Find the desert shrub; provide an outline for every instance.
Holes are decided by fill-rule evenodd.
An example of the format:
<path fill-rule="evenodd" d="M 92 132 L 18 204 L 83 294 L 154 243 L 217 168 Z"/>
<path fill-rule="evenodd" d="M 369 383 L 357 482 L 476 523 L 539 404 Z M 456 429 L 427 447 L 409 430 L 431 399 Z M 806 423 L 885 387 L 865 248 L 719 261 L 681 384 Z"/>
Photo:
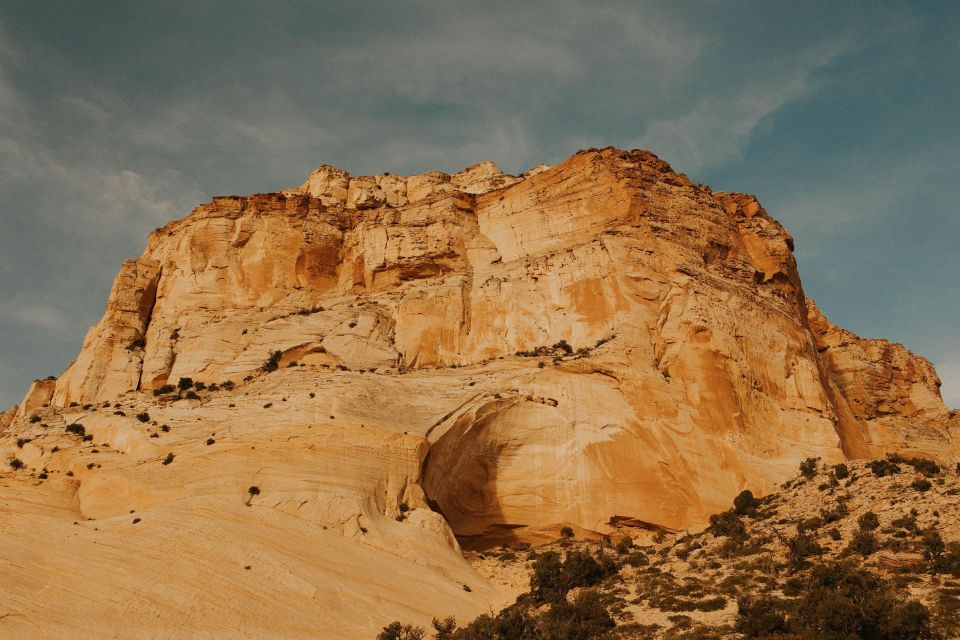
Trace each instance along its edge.
<path fill-rule="evenodd" d="M 832 467 L 832 471 L 837 479 L 846 479 L 849 475 L 849 469 L 846 464 L 842 463 L 838 463 Z"/>
<path fill-rule="evenodd" d="M 150 421 L 150 417 L 149 413 L 145 412 L 141 412 L 136 415 L 137 420 L 138 420 L 143 423 L 145 423 Z"/>
<path fill-rule="evenodd" d="M 841 539 L 841 534 L 838 528 L 832 527 L 828 532 L 829 537 L 833 540 L 838 541 Z"/>
<path fill-rule="evenodd" d="M 808 558 L 822 554 L 822 549 L 812 536 L 804 532 L 798 532 L 796 536 L 789 540 L 787 544 L 788 552 L 788 560 L 792 568 L 796 570 L 803 568 L 808 564 Z"/>
<path fill-rule="evenodd" d="M 929 480 L 924 477 L 918 477 L 911 483 L 911 487 L 915 490 L 921 492 L 925 492 L 929 490 L 932 486 Z"/>
<path fill-rule="evenodd" d="M 258 495 L 262 492 L 261 491 L 259 487 L 255 485 L 248 487 L 248 493 L 250 496 L 254 496 Z"/>
<path fill-rule="evenodd" d="M 649 565 L 649 560 L 645 554 L 639 551 L 633 551 L 624 559 L 624 563 L 633 567 L 645 566 Z"/>
<path fill-rule="evenodd" d="M 617 571 L 617 566 L 601 554 L 599 560 L 588 551 L 569 551 L 562 563 L 559 554 L 553 551 L 548 551 L 538 556 L 533 565 L 534 572 L 530 579 L 531 593 L 535 600 L 541 602 L 557 602 L 563 599 L 571 588 L 590 587 Z"/>
<path fill-rule="evenodd" d="M 167 455 L 162 462 L 163 465 L 167 465 L 171 464 L 175 457 L 173 453 L 168 453 Z"/>
<path fill-rule="evenodd" d="M 721 596 L 715 596 L 717 597 L 707 598 L 696 603 L 695 609 L 703 612 L 718 611 L 724 609 L 727 604 L 727 599 Z"/>
<path fill-rule="evenodd" d="M 515 604 L 501 611 L 495 616 L 484 614 L 474 620 L 465 628 L 457 631 L 454 637 L 458 640 L 489 640 L 495 638 L 499 640 L 522 640 L 538 638 L 545 638 L 536 617 L 527 606 Z"/>
<path fill-rule="evenodd" d="M 200 399 L 200 398 L 199 394 L 195 391 L 194 390 L 190 390 L 185 394 L 185 398 L 193 400 Z"/>
<path fill-rule="evenodd" d="M 869 531 L 877 529 L 880 525 L 878 517 L 873 511 L 869 511 L 858 517 L 858 524 L 860 529 L 864 531 Z"/>
<path fill-rule="evenodd" d="M 173 392 L 177 389 L 172 385 L 166 384 L 160 387 L 159 387 L 152 392 L 154 396 L 158 396 L 168 394 Z"/>
<path fill-rule="evenodd" d="M 553 604 L 547 614 L 543 623 L 544 635 L 548 638 L 554 638 L 568 640 L 585 640 L 596 637 L 608 630 L 615 627 L 615 623 L 602 603 L 598 594 L 590 589 L 579 594 L 573 602 L 569 603 L 565 600 Z"/>
<path fill-rule="evenodd" d="M 192 378 L 188 377 L 181 377 L 178 382 L 177 388 L 181 391 L 185 391 L 193 387 L 194 382 L 193 382 Z"/>
<path fill-rule="evenodd" d="M 566 557 L 563 563 L 563 571 L 568 588 L 592 586 L 604 578 L 616 572 L 616 568 L 603 553 L 599 554 L 599 558 L 595 557 L 588 551 L 572 551 L 567 553 Z"/>
<path fill-rule="evenodd" d="M 916 519 L 918 512 L 914 509 L 909 514 L 891 521 L 891 526 L 913 533 L 918 533 L 918 529 Z"/>
<path fill-rule="evenodd" d="M 20 459 L 15 457 L 9 461 L 9 466 L 14 470 L 18 470 L 23 469 L 25 465 Z"/>
<path fill-rule="evenodd" d="M 279 366 L 279 362 L 282 356 L 282 352 L 278 350 L 273 352 L 270 356 L 266 362 L 263 367 L 264 371 L 268 372 L 272 372 L 277 370 Z"/>
<path fill-rule="evenodd" d="M 568 540 L 573 539 L 575 536 L 574 532 L 572 528 L 568 526 L 561 527 L 560 534 L 561 538 Z"/>
<path fill-rule="evenodd" d="M 865 557 L 873 553 L 878 549 L 879 545 L 877 538 L 870 530 L 859 529 L 854 535 L 847 548 L 847 552 L 852 553 L 856 553 L 865 556 Z"/>
<path fill-rule="evenodd" d="M 932 561 L 936 562 L 945 551 L 946 546 L 940 534 L 935 527 L 931 526 L 923 531 L 921 541 L 924 557 Z"/>
<path fill-rule="evenodd" d="M 822 517 L 810 517 L 798 523 L 797 528 L 798 532 L 814 531 L 820 528 L 824 523 Z"/>
<path fill-rule="evenodd" d="M 214 438 L 211 437 L 206 440 L 206 445 L 211 445 L 215 444 L 215 442 Z"/>
<path fill-rule="evenodd" d="M 875 476 L 880 477 L 897 474 L 900 472 L 900 468 L 894 461 L 885 459 L 886 460 L 873 460 L 867 464 Z"/>
<path fill-rule="evenodd" d="M 750 638 L 769 638 L 780 634 L 784 634 L 788 631 L 785 602 L 775 598 L 765 597 L 756 599 L 742 598 L 738 601 L 738 615 L 735 627 L 736 631 Z"/>
<path fill-rule="evenodd" d="M 924 458 L 908 458 L 898 455 L 889 455 L 888 460 L 892 463 L 906 464 L 910 466 L 927 477 L 931 477 L 939 474 L 941 470 L 940 466 L 935 461 Z"/>
<path fill-rule="evenodd" d="M 435 617 L 432 621 L 432 626 L 436 632 L 435 640 L 450 640 L 457 628 L 456 618 L 449 616 L 441 620 Z"/>
<path fill-rule="evenodd" d="M 760 505 L 760 501 L 756 499 L 750 490 L 744 490 L 735 497 L 733 503 L 736 514 L 740 516 L 752 514 L 756 511 L 757 507 Z"/>
<path fill-rule="evenodd" d="M 377 640 L 422 640 L 425 636 L 426 632 L 423 628 L 414 626 L 408 624 L 404 625 L 397 621 L 386 625 L 377 637 Z"/>
<path fill-rule="evenodd" d="M 711 515 L 709 519 L 710 524 L 708 529 L 715 537 L 729 537 L 737 539 L 745 539 L 747 535 L 746 527 L 735 511 L 731 509 L 718 514 Z"/>
<path fill-rule="evenodd" d="M 41 419 L 39 415 L 32 415 L 29 419 L 29 424 L 34 424 L 40 422 Z"/>
<path fill-rule="evenodd" d="M 800 637 L 818 640 L 846 640 L 852 638 L 868 638 L 872 640 L 926 640 L 933 637 L 929 624 L 929 612 L 918 602 L 906 600 L 876 575 L 849 562 L 828 564 L 814 567 L 803 589 L 803 594 L 794 604 L 790 618 L 789 630 Z"/>
<path fill-rule="evenodd" d="M 169 425 L 163 424 L 165 425 L 161 425 L 161 431 L 165 432 L 169 432 L 170 428 Z"/>
<path fill-rule="evenodd" d="M 836 522 L 840 520 L 848 514 L 848 510 L 845 504 L 843 502 L 839 503 L 831 509 L 825 510 L 821 510 L 820 517 L 825 525 Z"/>
<path fill-rule="evenodd" d="M 24 438 L 22 437 L 17 439 L 16 444 L 17 448 L 23 448 L 24 445 L 32 441 L 32 439 L 30 438 Z"/>
<path fill-rule="evenodd" d="M 944 550 L 937 556 L 932 564 L 932 569 L 934 573 L 941 573 L 948 574 L 954 577 L 960 577 L 960 543 L 951 542 L 946 544 Z"/>
<path fill-rule="evenodd" d="M 553 345 L 553 349 L 558 350 L 563 350 L 564 354 L 568 356 L 572 354 L 574 350 L 567 342 L 566 340 L 561 340 Z"/>
<path fill-rule="evenodd" d="M 78 423 L 73 423 L 66 426 L 65 429 L 66 432 L 83 437 L 85 434 L 85 428 L 82 424 Z"/>
<path fill-rule="evenodd" d="M 629 536 L 624 536 L 618 543 L 616 547 L 617 552 L 621 555 L 629 554 L 633 546 L 633 539 Z"/>
<path fill-rule="evenodd" d="M 817 463 L 820 458 L 808 458 L 800 463 L 799 470 L 802 476 L 807 479 L 811 479 L 817 475 Z"/>

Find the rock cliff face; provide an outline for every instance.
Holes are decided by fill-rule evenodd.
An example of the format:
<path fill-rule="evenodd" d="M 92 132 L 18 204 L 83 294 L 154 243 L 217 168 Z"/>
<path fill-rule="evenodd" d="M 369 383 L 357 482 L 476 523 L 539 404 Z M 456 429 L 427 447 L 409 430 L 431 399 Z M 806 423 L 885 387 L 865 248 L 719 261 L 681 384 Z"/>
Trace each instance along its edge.
<path fill-rule="evenodd" d="M 692 182 L 646 151 L 584 150 L 560 164 L 509 177 L 487 162 L 455 174 L 352 176 L 324 164 L 301 186 L 282 193 L 216 199 L 151 234 L 143 256 L 122 265 L 100 323 L 89 331 L 78 358 L 50 388 L 32 390 L 0 440 L 0 450 L 53 477 L 27 489 L 23 471 L 5 477 L 7 504 L 43 492 L 42 507 L 9 510 L 24 526 L 3 534 L 5 549 L 26 545 L 80 517 L 80 527 L 62 527 L 79 541 L 54 553 L 84 553 L 97 537 L 115 536 L 114 560 L 137 572 L 182 572 L 137 537 L 149 534 L 182 541 L 203 561 L 192 570 L 217 572 L 216 564 L 264 553 L 271 593 L 293 608 L 312 601 L 317 615 L 300 613 L 293 637 L 315 633 L 324 616 L 351 638 L 391 618 L 422 619 L 445 613 L 476 614 L 497 603 L 497 594 L 457 558 L 458 543 L 480 547 L 505 541 L 545 539 L 566 523 L 593 534 L 608 532 L 618 516 L 671 528 L 694 527 L 746 486 L 761 494 L 794 472 L 800 459 L 816 455 L 829 462 L 899 451 L 955 459 L 957 421 L 939 399 L 939 381 L 930 363 L 896 344 L 859 338 L 830 324 L 803 292 L 788 234 L 751 195 L 718 193 Z M 27 595 L 36 578 L 26 566 L 7 567 L 3 584 L 16 584 L 24 619 L 43 613 L 51 637 L 70 623 Z M 224 600 L 200 599 L 214 619 L 243 585 L 244 569 L 214 578 Z M 161 626 L 178 611 L 156 583 L 143 587 L 156 600 L 139 612 Z M 78 421 L 110 448 L 97 453 L 63 428 Z M 236 552 L 203 555 L 214 541 L 249 535 Z M 246 624 L 272 625 L 288 613 L 255 609 Z M 294 558 L 302 538 L 319 534 L 315 557 Z M 215 387 L 186 394 L 167 392 L 183 378 Z M 181 635 L 229 633 L 229 628 L 184 625 Z M 343 555 L 354 577 L 344 576 L 327 554 Z M 131 533 L 130 510 L 149 514 Z M 131 585 L 114 574 L 108 586 L 119 592 Z M 381 598 L 375 610 L 357 613 L 368 597 Z M 374 578 L 383 566 L 394 578 Z M 17 449 L 15 438 L 34 438 Z"/>

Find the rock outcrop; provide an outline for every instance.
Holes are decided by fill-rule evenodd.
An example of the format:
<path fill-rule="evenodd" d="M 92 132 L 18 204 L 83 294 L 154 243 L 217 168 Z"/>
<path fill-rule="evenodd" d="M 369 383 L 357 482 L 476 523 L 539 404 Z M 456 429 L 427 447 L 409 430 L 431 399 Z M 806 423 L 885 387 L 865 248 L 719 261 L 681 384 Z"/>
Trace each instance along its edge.
<path fill-rule="evenodd" d="M 457 174 L 352 176 L 324 164 L 299 187 L 281 193 L 216 199 L 151 234 L 143 257 L 123 264 L 102 318 L 40 408 L 29 397 L 0 440 L 0 451 L 23 461 L 27 469 L 4 475 L 5 517 L 18 524 L 2 532 L 4 554 L 27 554 L 1 571 L 14 596 L 10 620 L 33 624 L 50 638 L 68 634 L 71 600 L 38 603 L 29 596 L 46 570 L 55 582 L 82 553 L 123 568 L 101 585 L 96 571 L 79 578 L 88 588 L 117 594 L 137 588 L 147 602 L 133 612 L 178 637 L 231 634 L 232 627 L 173 621 L 184 599 L 199 598 L 197 616 L 229 617 L 259 558 L 269 566 L 258 585 L 281 605 L 251 607 L 235 624 L 292 624 L 291 637 L 307 637 L 327 623 L 341 629 L 328 637 L 356 637 L 393 618 L 422 621 L 438 614 L 474 615 L 496 605 L 498 594 L 458 558 L 458 543 L 473 547 L 550 537 L 565 523 L 595 534 L 608 532 L 612 517 L 677 529 L 699 525 L 745 487 L 764 494 L 810 456 L 832 462 L 902 450 L 952 460 L 958 423 L 940 400 L 937 376 L 929 362 L 885 341 L 865 340 L 831 325 L 802 291 L 789 233 L 752 197 L 697 186 L 647 151 L 585 150 L 560 164 L 513 177 L 484 162 Z M 159 581 L 135 587 L 125 574 L 177 578 L 191 575 L 176 596 Z M 43 558 L 29 546 L 46 537 L 71 540 Z M 89 445 L 64 429 L 82 422 Z M 189 555 L 172 564 L 167 554 L 182 549 Z M 97 550 L 97 539 L 110 539 L 111 552 Z M 22 418 L 37 412 L 43 425 Z"/>

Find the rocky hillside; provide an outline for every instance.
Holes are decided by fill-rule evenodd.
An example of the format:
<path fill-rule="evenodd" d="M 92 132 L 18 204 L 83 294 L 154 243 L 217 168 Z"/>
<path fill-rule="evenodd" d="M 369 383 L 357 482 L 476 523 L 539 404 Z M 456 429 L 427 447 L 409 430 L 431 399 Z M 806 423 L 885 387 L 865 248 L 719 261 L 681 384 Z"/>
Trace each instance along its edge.
<path fill-rule="evenodd" d="M 352 176 L 326 165 L 300 186 L 277 194 L 217 198 L 151 234 L 144 255 L 121 266 L 100 322 L 89 331 L 77 358 L 60 377 L 33 383 L 20 406 L 0 415 L 0 454 L 8 463 L 0 476 L 0 578 L 10 596 L 0 606 L 0 631 L 23 637 L 75 637 L 90 593 L 101 594 L 91 632 L 188 637 L 280 633 L 286 637 L 358 637 L 394 618 L 424 623 L 440 613 L 469 619 L 514 597 L 463 561 L 459 550 L 551 541 L 565 525 L 579 536 L 612 534 L 623 522 L 666 530 L 700 527 L 744 488 L 764 496 L 810 456 L 832 463 L 896 453 L 954 460 L 960 418 L 943 405 L 932 365 L 896 344 L 860 338 L 831 324 L 803 293 L 788 234 L 750 195 L 721 193 L 696 185 L 648 152 L 608 149 L 582 151 L 560 164 L 513 177 L 484 162 L 457 174 Z"/>
<path fill-rule="evenodd" d="M 486 614 L 459 627 L 454 619 L 437 617 L 430 634 L 414 625 L 395 622 L 379 634 L 380 640 L 411 640 L 418 637 L 438 637 L 442 640 L 527 640 L 580 639 L 705 640 L 767 638 L 806 640 L 930 640 L 960 637 L 960 467 L 945 469 L 930 460 L 894 458 L 874 461 L 825 465 L 813 459 L 801 463 L 801 474 L 760 500 L 747 491 L 737 496 L 730 509 L 711 517 L 710 527 L 698 533 L 657 534 L 625 527 L 599 540 L 581 541 L 568 529 L 557 541 L 536 547 L 522 544 L 467 555 L 480 572 L 519 594 L 515 603 L 496 614 Z"/>

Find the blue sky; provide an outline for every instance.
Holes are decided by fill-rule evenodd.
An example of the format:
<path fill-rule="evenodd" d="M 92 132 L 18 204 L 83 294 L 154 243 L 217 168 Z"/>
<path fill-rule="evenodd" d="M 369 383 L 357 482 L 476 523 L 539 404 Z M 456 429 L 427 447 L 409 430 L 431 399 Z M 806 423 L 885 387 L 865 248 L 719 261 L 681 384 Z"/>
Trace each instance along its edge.
<path fill-rule="evenodd" d="M 315 3 L 299 2 L 42 2 L 12 0 L 0 4 L 0 360 L 0 406 L 17 403 L 32 378 L 60 373 L 79 350 L 85 330 L 98 319 L 119 263 L 142 252 L 147 232 L 215 195 L 272 191 L 299 183 L 318 163 L 331 163 L 355 173 L 455 170 L 487 158 L 511 172 L 561 160 L 581 148 L 608 145 L 649 148 L 695 180 L 721 190 L 755 192 L 767 209 L 793 232 L 804 287 L 835 323 L 863 335 L 900 341 L 937 364 L 948 405 L 960 407 L 960 143 L 960 10 L 956 3 L 830 2 L 493 2 Z"/>

